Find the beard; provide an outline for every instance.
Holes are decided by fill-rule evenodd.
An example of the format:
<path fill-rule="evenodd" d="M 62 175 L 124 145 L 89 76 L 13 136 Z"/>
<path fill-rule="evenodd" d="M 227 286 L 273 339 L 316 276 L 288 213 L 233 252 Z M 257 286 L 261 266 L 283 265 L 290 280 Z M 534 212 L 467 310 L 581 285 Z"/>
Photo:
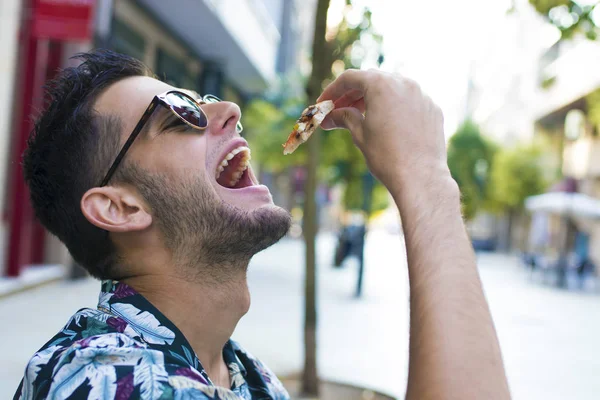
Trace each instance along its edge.
<path fill-rule="evenodd" d="M 136 175 L 135 184 L 143 197 L 151 208 L 154 219 L 163 233 L 166 246 L 173 254 L 176 264 L 181 265 L 192 274 L 199 273 L 203 280 L 210 277 L 217 282 L 225 282 L 235 274 L 239 274 L 241 264 L 245 270 L 252 256 L 279 241 L 289 230 L 291 222 L 290 214 L 285 210 L 274 205 L 264 206 L 252 211 L 246 211 L 230 205 L 219 199 L 206 181 L 198 177 L 186 178 L 182 181 L 177 181 L 171 177 L 145 172 Z"/>

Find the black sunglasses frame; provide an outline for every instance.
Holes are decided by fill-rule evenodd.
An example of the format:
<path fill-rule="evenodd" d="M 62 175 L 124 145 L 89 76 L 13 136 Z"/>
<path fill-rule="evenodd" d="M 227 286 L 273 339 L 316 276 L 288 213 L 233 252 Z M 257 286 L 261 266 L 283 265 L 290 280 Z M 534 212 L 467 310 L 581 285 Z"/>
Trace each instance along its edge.
<path fill-rule="evenodd" d="M 221 101 L 216 96 L 208 95 L 204 96 L 203 101 L 198 101 L 184 92 L 176 90 L 171 90 L 155 96 L 136 125 L 129 137 L 121 149 L 99 186 L 101 187 L 106 186 L 112 177 L 116 169 L 119 165 L 134 141 L 159 105 L 167 108 L 180 119 L 194 129 L 203 130 L 207 128 L 208 124 L 208 117 L 201 107 L 202 104 L 211 103 Z M 173 105 L 167 100 L 167 94 L 176 93 L 187 98 L 197 105 L 200 112 L 205 118 L 207 125 L 203 127 L 192 124 L 180 115 L 173 109 Z"/>

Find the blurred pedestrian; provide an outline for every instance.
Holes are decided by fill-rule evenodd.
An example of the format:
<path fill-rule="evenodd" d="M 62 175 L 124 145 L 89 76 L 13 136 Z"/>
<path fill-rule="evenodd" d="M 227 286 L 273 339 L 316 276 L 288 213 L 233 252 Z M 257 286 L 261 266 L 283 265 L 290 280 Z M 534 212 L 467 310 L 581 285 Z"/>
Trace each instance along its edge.
<path fill-rule="evenodd" d="M 360 212 L 349 212 L 347 216 L 343 222 L 338 235 L 338 241 L 334 255 L 334 266 L 338 268 L 342 266 L 345 259 L 350 256 L 360 257 L 364 249 L 364 244 L 366 232 L 366 217 Z"/>

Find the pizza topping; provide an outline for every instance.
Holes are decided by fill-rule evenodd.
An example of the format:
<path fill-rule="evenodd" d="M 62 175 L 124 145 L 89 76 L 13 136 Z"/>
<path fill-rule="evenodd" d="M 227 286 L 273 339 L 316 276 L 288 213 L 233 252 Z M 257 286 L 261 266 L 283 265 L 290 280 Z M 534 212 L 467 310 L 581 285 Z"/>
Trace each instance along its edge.
<path fill-rule="evenodd" d="M 303 122 L 307 122 L 316 114 L 318 110 L 316 106 L 313 105 L 313 106 L 308 107 L 300 118 L 299 121 Z"/>
<path fill-rule="evenodd" d="M 325 118 L 335 107 L 334 103 L 330 100 L 326 100 L 315 105 L 311 105 L 304 110 L 294 126 L 292 132 L 289 134 L 288 139 L 284 145 L 284 154 L 290 154 L 296 150 L 300 144 L 304 143 L 312 134 Z"/>

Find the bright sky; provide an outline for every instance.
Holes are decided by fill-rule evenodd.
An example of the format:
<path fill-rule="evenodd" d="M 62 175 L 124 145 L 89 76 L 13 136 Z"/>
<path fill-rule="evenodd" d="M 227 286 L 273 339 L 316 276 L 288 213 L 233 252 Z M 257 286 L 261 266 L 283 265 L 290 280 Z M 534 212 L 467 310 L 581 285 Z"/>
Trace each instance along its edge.
<path fill-rule="evenodd" d="M 502 27 L 506 20 L 506 12 L 512 4 L 510 0 L 370 0 L 354 1 L 368 6 L 373 12 L 373 24 L 384 37 L 383 49 L 386 60 L 382 67 L 386 70 L 400 72 L 418 81 L 422 87 L 444 110 L 447 136 L 453 132 L 461 121 L 464 114 L 464 102 L 470 68 L 473 60 L 479 59 L 489 52 L 491 44 L 498 40 L 498 36 L 504 34 Z M 344 5 L 344 0 L 332 0 L 332 7 L 329 12 L 330 22 L 336 22 L 340 15 Z"/>

